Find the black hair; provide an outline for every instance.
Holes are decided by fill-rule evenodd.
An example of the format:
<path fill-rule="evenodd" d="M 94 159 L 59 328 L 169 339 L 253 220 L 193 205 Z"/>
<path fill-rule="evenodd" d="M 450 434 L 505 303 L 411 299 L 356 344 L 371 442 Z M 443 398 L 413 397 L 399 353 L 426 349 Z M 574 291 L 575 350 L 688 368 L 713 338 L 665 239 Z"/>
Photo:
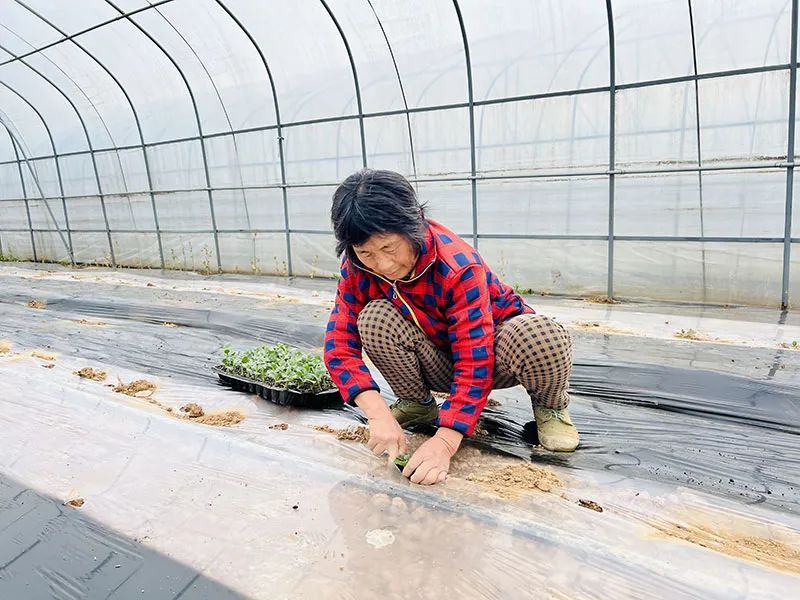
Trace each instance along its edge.
<path fill-rule="evenodd" d="M 375 233 L 395 233 L 405 236 L 419 253 L 425 241 L 428 227 L 424 212 L 425 206 L 419 203 L 415 191 L 407 179 L 398 173 L 386 170 L 363 169 L 347 177 L 334 192 L 331 213 L 331 218 L 337 243 L 336 250 L 338 256 L 345 252 L 351 260 L 358 262 L 352 247 L 362 244 Z"/>

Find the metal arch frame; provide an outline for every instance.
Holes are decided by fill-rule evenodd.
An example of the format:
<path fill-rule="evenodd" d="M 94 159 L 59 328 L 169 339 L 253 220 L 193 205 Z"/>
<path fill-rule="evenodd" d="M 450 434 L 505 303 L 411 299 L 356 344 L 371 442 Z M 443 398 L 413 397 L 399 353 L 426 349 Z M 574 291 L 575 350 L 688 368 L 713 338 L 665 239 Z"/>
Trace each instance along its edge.
<path fill-rule="evenodd" d="M 23 59 L 19 62 L 26 66 L 56 90 L 66 100 L 73 110 L 81 125 L 89 151 L 88 152 L 91 160 L 105 227 L 109 248 L 112 267 L 116 268 L 116 259 L 112 241 L 104 195 L 100 179 L 95 155 L 91 139 L 88 132 L 85 121 L 74 103 L 62 89 L 46 76 Z M 69 225 L 69 218 L 65 200 L 64 204 L 65 218 L 65 223 L 70 243 L 70 247 L 72 247 L 71 233 Z M 0 49 L 5 51 L 12 56 L 16 55 L 0 45 Z"/>
<path fill-rule="evenodd" d="M 410 148 L 410 154 L 412 165 L 412 171 L 415 181 L 417 177 L 416 159 L 415 155 L 411 122 L 405 90 L 393 49 L 390 42 L 382 22 L 374 7 L 372 0 L 366 0 L 377 22 L 386 43 L 392 62 L 398 82 L 405 111 Z"/>
<path fill-rule="evenodd" d="M 284 147 L 284 143 L 277 90 L 271 70 L 262 50 L 250 32 L 233 12 L 226 6 L 222 0 L 215 0 L 218 4 L 241 30 L 251 43 L 258 54 L 266 71 L 271 90 L 276 118 L 276 129 L 279 154 L 281 181 L 280 187 L 282 191 L 285 237 L 287 257 L 287 266 L 288 276 L 293 276 L 290 229 L 289 224 L 287 186 Z"/>
<path fill-rule="evenodd" d="M 461 181 L 470 180 L 474 186 L 476 180 L 492 180 L 533 179 L 543 177 L 583 177 L 599 175 L 609 177 L 609 235 L 597 239 L 607 239 L 611 251 L 609 255 L 609 291 L 613 294 L 613 246 L 615 240 L 640 240 L 718 242 L 756 242 L 775 243 L 782 240 L 784 247 L 782 305 L 788 305 L 789 252 L 792 244 L 800 240 L 791 237 L 792 196 L 794 159 L 794 119 L 796 111 L 792 100 L 796 98 L 796 77 L 797 61 L 796 50 L 797 26 L 796 22 L 797 0 L 792 0 L 792 58 L 790 63 L 698 74 L 696 66 L 692 75 L 651 81 L 617 85 L 615 79 L 610 78 L 610 85 L 595 88 L 497 99 L 490 101 L 475 101 L 473 97 L 469 102 L 416 108 L 378 112 L 366 116 L 361 109 L 357 115 L 317 119 L 281 125 L 281 129 L 295 125 L 330 122 L 357 118 L 362 124 L 365 117 L 401 114 L 409 118 L 410 113 L 453 108 L 469 108 L 474 111 L 474 106 L 541 98 L 566 96 L 572 97 L 585 93 L 609 92 L 611 100 L 610 121 L 612 129 L 609 136 L 609 147 L 612 152 L 615 144 L 614 118 L 616 90 L 691 81 L 697 86 L 699 81 L 712 78 L 778 71 L 789 71 L 791 80 L 789 92 L 790 98 L 789 122 L 790 136 L 786 158 L 780 161 L 775 157 L 775 163 L 737 166 L 730 165 L 708 166 L 701 163 L 702 152 L 698 144 L 698 167 L 683 167 L 663 169 L 616 169 L 615 160 L 609 160 L 609 169 L 601 171 L 544 174 L 538 173 L 504 176 L 478 176 L 476 172 L 469 177 L 439 177 L 423 178 L 415 177 L 413 181 Z M 704 172 L 725 171 L 770 170 L 776 168 L 787 169 L 787 190 L 784 237 L 780 240 L 762 237 L 750 238 L 709 238 L 703 234 L 697 237 L 615 236 L 613 230 L 614 211 L 613 200 L 613 180 L 616 175 L 697 172 L 700 178 Z M 319 183 L 287 185 L 285 181 L 279 186 L 242 186 L 228 189 L 254 189 L 270 187 L 281 187 L 285 192 L 288 187 L 302 187 L 336 185 Z M 609 23 L 609 55 L 614 54 L 612 2 L 607 0 L 607 14 Z M 254 128 L 231 132 L 235 134 L 258 130 L 278 129 L 276 125 L 262 128 Z M 135 14 L 170 1 L 164 0 L 131 12 Z M 151 144 L 142 144 L 142 148 L 167 143 L 175 143 L 181 139 Z M 553 239 L 583 239 L 588 236 L 561 236 Z M 213 134 L 205 136 L 201 132 L 199 137 L 186 139 L 203 139 L 227 134 Z M 205 189 L 200 187 L 197 191 L 227 188 L 211 188 L 210 183 Z M 478 234 L 474 237 L 495 237 L 490 234 Z M 287 225 L 284 230 L 288 236 L 293 231 Z M 696 60 L 696 43 L 693 43 L 693 56 Z M 613 59 L 610 63 L 610 73 L 615 68 Z M 475 151 L 474 141 L 470 141 L 471 151 Z M 330 233 L 311 230 L 307 233 Z M 96 29 L 104 24 L 98 24 L 89 29 Z M 500 236 L 501 240 L 514 236 Z M 123 15 L 108 22 L 122 19 Z M 59 40 L 48 47 L 66 40 Z M 524 236 L 528 238 L 548 236 Z M 466 37 L 465 32 L 462 28 L 462 37 Z M 366 153 L 362 147 L 362 157 Z M 118 147 L 111 150 L 123 149 Z"/>
<path fill-rule="evenodd" d="M 478 250 L 478 226 L 477 203 L 476 158 L 475 135 L 474 97 L 472 67 L 469 43 L 461 10 L 457 0 L 453 0 L 453 4 L 460 28 L 464 48 L 467 78 L 468 100 L 469 127 L 470 131 L 470 176 L 472 211 L 472 229 L 473 247 Z"/>
<path fill-rule="evenodd" d="M 109 140 L 116 146 L 113 136 L 105 120 L 92 100 L 73 78 L 51 59 L 45 55 L 39 55 L 42 59 L 51 65 L 69 81 L 74 86 L 76 91 L 88 102 L 101 124 L 107 135 Z M 118 152 L 116 152 L 117 163 L 123 178 L 123 184 L 127 190 L 127 184 Z M 29 45 L 30 44 L 9 27 L 0 23 L 0 27 L 6 30 L 10 33 Z"/>
<path fill-rule="evenodd" d="M 790 75 L 789 94 L 786 182 L 786 191 L 784 225 L 783 254 L 782 284 L 781 295 L 781 309 L 785 311 L 789 307 L 790 263 L 791 257 L 793 202 L 794 171 L 796 116 L 797 84 L 797 66 L 798 50 L 797 46 L 798 28 L 798 0 L 792 0 L 791 17 Z"/>
<path fill-rule="evenodd" d="M 321 3 L 333 22 L 343 42 L 350 64 L 354 82 L 357 105 L 360 136 L 362 157 L 362 167 L 367 168 L 367 159 L 364 124 L 364 114 L 361 93 L 357 70 L 350 46 L 346 36 L 338 20 L 326 1 L 327 0 L 320 0 Z"/>
<path fill-rule="evenodd" d="M 176 0 L 148 0 L 149 5 L 127 12 L 123 12 L 118 16 L 96 24 L 90 27 L 76 32 L 72 34 L 63 34 L 62 38 L 35 48 L 34 50 L 20 55 L 15 59 L 0 62 L 0 67 L 35 54 L 42 52 L 42 51 L 71 40 L 76 37 L 80 36 L 125 18 L 154 8 Z M 25 8 L 30 12 L 36 14 L 32 9 L 18 0 L 14 0 Z M 59 28 L 53 26 L 58 32 Z"/>
<path fill-rule="evenodd" d="M 612 0 L 606 0 L 606 5 L 608 24 L 609 48 L 609 159 L 608 185 L 609 195 L 608 207 L 607 294 L 608 299 L 613 299 L 614 285 L 614 238 L 615 200 L 615 174 L 616 162 L 615 155 L 616 133 L 615 125 L 616 107 L 616 88 L 615 41 Z"/>
<path fill-rule="evenodd" d="M 690 29 L 692 45 L 692 49 L 695 97 L 696 136 L 697 156 L 698 167 L 702 167 L 701 134 L 701 124 L 699 93 L 698 67 L 697 52 L 696 34 L 694 22 L 694 14 L 692 4 L 692 0 L 687 0 L 688 6 Z M 700 231 L 701 237 L 705 237 L 705 221 L 703 197 L 703 175 L 702 171 L 698 171 L 699 216 L 700 220 Z M 701 248 L 702 256 L 701 260 L 702 264 L 703 298 L 705 302 L 707 287 L 707 275 L 706 252 L 704 243 Z"/>
<path fill-rule="evenodd" d="M 165 263 L 163 247 L 150 167 L 145 145 L 141 123 L 132 100 L 123 85 L 104 63 L 82 45 L 74 39 L 78 34 L 69 36 L 56 25 L 20 0 L 14 0 L 20 5 L 63 36 L 65 40 L 68 39 L 102 69 L 116 85 L 125 98 L 133 116 L 140 142 L 140 146 L 133 146 L 127 149 L 140 149 L 142 153 L 154 220 L 154 225 L 158 244 L 161 269 L 165 271 Z M 118 151 L 122 148 L 118 147 L 107 150 L 100 150 L 95 152 Z M 165 3 L 161 1 L 158 5 Z"/>
<path fill-rule="evenodd" d="M 176 61 L 150 33 L 133 19 L 131 14 L 127 14 L 116 6 L 111 0 L 104 1 L 123 15 L 125 19 L 150 40 L 169 61 L 176 70 L 184 83 L 190 98 L 200 139 L 200 147 L 210 212 L 213 235 L 218 272 L 222 272 L 222 268 L 218 232 L 211 188 L 210 177 L 205 146 L 203 142 L 203 130 L 199 112 L 193 90 L 181 68 Z M 156 7 L 154 3 L 151 7 Z"/>
<path fill-rule="evenodd" d="M 227 108 L 217 85 L 214 79 L 203 61 L 195 49 L 178 28 L 161 10 L 159 6 L 153 9 L 175 33 L 186 46 L 195 58 L 205 74 L 213 89 L 224 115 L 229 128 L 235 153 L 238 160 L 238 147 L 233 125 Z M 248 227 L 252 226 L 250 219 L 246 193 L 242 189 L 242 199 L 246 216 L 247 217 Z M 237 160 L 237 167 L 240 185 L 244 185 L 244 180 L 240 161 Z"/>
<path fill-rule="evenodd" d="M 34 262 L 37 262 L 37 256 L 34 232 L 28 201 L 25 182 L 22 170 L 22 163 L 19 159 L 19 153 L 13 136 L 7 125 L 4 122 L 0 121 L 9 137 L 12 148 L 17 159 L 17 165 L 23 199 L 26 211 L 27 219 L 30 231 L 30 239 Z M 0 256 L 2 256 L 2 244 L 0 241 Z"/>
<path fill-rule="evenodd" d="M 53 137 L 47 122 L 37 108 L 29 101 L 5 82 L 0 81 L 0 84 L 22 100 L 37 116 L 41 122 L 47 134 L 53 153 L 53 159 L 55 164 L 60 196 L 65 216 L 65 223 L 67 218 L 67 210 L 62 178 L 58 158 L 58 154 L 55 146 Z M 73 249 L 69 243 L 64 239 L 63 234 L 58 228 L 62 241 L 67 249 L 71 259 L 71 262 L 74 266 L 74 254 Z M 39 193 L 47 208 L 54 222 L 57 226 L 59 224 L 54 215 L 41 188 L 39 188 Z M 22 156 L 31 175 L 35 178 L 30 165 L 31 158 L 27 157 Z M 35 250 L 34 245 L 34 261 L 38 262 Z M 11 136 L 14 144 L 18 143 L 8 130 Z"/>

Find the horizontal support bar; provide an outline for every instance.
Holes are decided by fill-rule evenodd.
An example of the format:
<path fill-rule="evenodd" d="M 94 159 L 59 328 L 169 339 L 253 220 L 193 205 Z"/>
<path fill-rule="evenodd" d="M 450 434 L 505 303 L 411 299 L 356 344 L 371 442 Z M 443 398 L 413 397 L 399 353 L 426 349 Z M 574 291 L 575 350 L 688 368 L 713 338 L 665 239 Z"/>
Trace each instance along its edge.
<path fill-rule="evenodd" d="M 613 240 L 624 241 L 680 242 L 703 243 L 765 243 L 780 244 L 784 242 L 783 237 L 675 236 L 651 236 L 615 235 Z M 545 240 L 608 241 L 608 235 L 554 234 L 544 234 L 478 233 L 478 238 L 483 239 L 508 240 Z M 161 229 L 157 231 L 153 229 L 112 229 L 110 233 L 144 234 L 214 234 L 214 229 L 193 229 L 181 230 Z M 217 232 L 222 234 L 260 233 L 273 234 L 284 234 L 285 229 L 218 229 Z M 335 235 L 332 230 L 298 229 L 291 228 L 289 234 L 316 235 Z M 106 234 L 106 229 L 69 229 L 73 233 L 80 233 Z M 53 229 L 33 228 L 34 233 L 51 233 L 66 232 L 66 229 Z M 30 229 L 0 229 L 0 233 L 29 233 Z M 472 233 L 459 233 L 459 237 L 470 238 Z M 800 237 L 791 239 L 791 243 L 800 243 Z"/>
<path fill-rule="evenodd" d="M 619 170 L 574 171 L 522 174 L 461 176 L 443 177 L 429 177 L 407 178 L 412 183 L 462 182 L 467 183 L 473 180 L 479 181 L 510 181 L 544 179 L 557 180 L 608 176 L 612 174 L 616 176 L 662 175 L 680 173 L 755 171 L 766 171 L 790 168 L 794 168 L 794 163 L 784 162 L 755 165 L 727 165 L 695 167 L 677 167 L 647 170 Z M 293 189 L 337 187 L 341 182 L 317 182 L 309 183 L 267 184 L 260 185 L 183 188 L 152 190 L 155 196 L 179 193 L 202 193 L 218 191 L 238 191 L 280 189 Z M 149 189 L 125 192 L 104 192 L 101 197 L 106 198 L 150 195 Z M 0 202 L 16 202 L 38 200 L 61 200 L 62 196 L 1 198 Z M 101 198 L 100 194 L 63 196 L 65 200 L 78 199 Z"/>

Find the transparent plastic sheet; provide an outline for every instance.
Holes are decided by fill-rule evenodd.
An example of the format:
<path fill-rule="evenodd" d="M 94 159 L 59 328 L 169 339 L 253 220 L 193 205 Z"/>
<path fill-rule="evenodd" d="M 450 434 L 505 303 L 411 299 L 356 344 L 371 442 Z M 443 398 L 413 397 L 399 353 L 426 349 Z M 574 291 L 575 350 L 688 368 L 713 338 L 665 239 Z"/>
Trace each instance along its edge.
<path fill-rule="evenodd" d="M 576 334 L 578 359 L 572 380 L 574 417 L 583 436 L 583 447 L 573 455 L 554 455 L 532 448 L 524 439 L 531 406 L 519 388 L 493 393 L 502 405 L 485 409 L 486 434 L 460 450 L 447 485 L 429 489 L 412 486 L 361 446 L 312 429 L 316 426 L 347 427 L 358 423 L 359 414 L 351 409 L 314 412 L 279 407 L 220 386 L 211 370 L 225 341 L 241 347 L 280 340 L 318 351 L 333 284 L 309 281 L 300 288 L 245 278 L 92 271 L 16 272 L 1 275 L 0 338 L 11 340 L 16 355 L 0 355 L 0 418 L 3 434 L 0 539 L 0 592 L 39 591 L 42 598 L 114 592 L 121 599 L 138 593 L 193 597 L 361 597 L 379 592 L 389 597 L 439 597 L 444 586 L 468 597 L 789 597 L 797 585 L 797 561 L 778 570 L 709 550 L 733 535 L 772 539 L 800 549 L 797 434 L 800 429 L 796 379 L 737 375 L 729 360 L 735 356 L 741 373 L 776 352 L 755 348 L 684 350 L 650 340 Z M 530 493 L 508 501 L 487 493 L 465 477 L 511 464 L 508 455 L 552 467 L 565 484 L 555 493 Z M 207 410 L 240 410 L 247 418 L 232 428 L 209 427 L 171 416 L 190 401 Z M 115 393 L 104 384 L 143 378 L 156 382 L 158 405 Z M 710 537 L 691 544 L 676 540 L 677 525 L 699 525 Z M 108 371 L 106 383 L 80 379 L 72 373 L 86 365 Z M 369 532 L 390 531 L 394 541 L 381 549 L 371 546 Z M 579 499 L 593 499 L 605 509 L 602 515 L 576 505 Z M 52 362 L 29 356 L 34 347 L 56 355 Z M 695 351 L 703 355 L 708 370 L 691 369 Z M 87 503 L 78 510 L 58 503 L 81 496 Z M 24 306 L 32 298 L 48 301 L 42 310 Z M 800 360 L 789 354 L 785 361 L 794 370 Z"/>

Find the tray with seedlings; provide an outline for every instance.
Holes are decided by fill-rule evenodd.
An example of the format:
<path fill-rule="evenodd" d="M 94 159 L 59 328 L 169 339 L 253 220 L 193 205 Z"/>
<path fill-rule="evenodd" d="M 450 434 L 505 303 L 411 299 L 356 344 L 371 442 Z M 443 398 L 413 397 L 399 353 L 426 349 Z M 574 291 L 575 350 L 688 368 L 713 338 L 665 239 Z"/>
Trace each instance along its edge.
<path fill-rule="evenodd" d="M 221 382 L 237 390 L 256 394 L 276 404 L 315 408 L 324 408 L 342 405 L 342 399 L 329 375 L 321 357 L 315 354 L 292 348 L 285 344 L 263 345 L 246 351 L 237 351 L 226 345 L 223 349 L 222 363 L 214 368 Z"/>

